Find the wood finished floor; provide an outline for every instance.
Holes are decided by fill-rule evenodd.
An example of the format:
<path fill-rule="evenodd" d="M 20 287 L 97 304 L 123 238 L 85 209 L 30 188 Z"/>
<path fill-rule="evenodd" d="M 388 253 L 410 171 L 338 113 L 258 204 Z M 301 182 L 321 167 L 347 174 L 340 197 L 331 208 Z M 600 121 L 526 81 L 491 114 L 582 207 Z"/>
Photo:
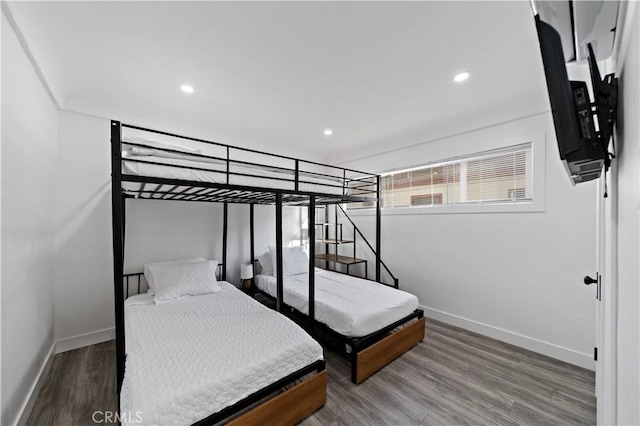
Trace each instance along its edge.
<path fill-rule="evenodd" d="M 594 373 L 589 371 L 433 320 L 427 320 L 426 337 L 423 342 L 357 387 L 349 381 L 349 363 L 330 352 L 326 353 L 329 376 L 327 405 L 301 423 L 306 426 L 323 425 L 456 425 L 470 424 L 505 425 L 595 425 Z M 112 341 L 57 355 L 27 424 L 32 425 L 92 425 L 91 414 L 97 410 L 114 410 L 116 406 L 114 387 L 115 361 L 115 345 Z"/>

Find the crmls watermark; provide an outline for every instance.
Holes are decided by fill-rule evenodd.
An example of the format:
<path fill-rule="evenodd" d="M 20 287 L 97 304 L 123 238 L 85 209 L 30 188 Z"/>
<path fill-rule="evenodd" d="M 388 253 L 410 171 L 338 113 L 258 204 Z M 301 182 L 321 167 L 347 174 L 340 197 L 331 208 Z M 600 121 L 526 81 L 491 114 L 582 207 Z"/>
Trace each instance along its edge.
<path fill-rule="evenodd" d="M 99 424 L 108 424 L 127 423 L 134 424 L 138 423 L 142 423 L 142 413 L 138 411 L 134 413 L 128 412 L 99 411 L 98 411 L 95 411 L 92 415 L 92 419 L 94 423 Z"/>

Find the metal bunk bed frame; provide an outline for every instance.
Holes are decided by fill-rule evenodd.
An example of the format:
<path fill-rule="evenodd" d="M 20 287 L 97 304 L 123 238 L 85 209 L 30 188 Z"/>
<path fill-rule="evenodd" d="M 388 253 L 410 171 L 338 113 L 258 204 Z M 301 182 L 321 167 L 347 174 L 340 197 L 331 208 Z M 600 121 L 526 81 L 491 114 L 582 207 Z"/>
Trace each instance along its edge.
<path fill-rule="evenodd" d="M 226 263 L 228 203 L 250 204 L 251 260 L 255 260 L 254 231 L 254 204 L 276 205 L 276 251 L 277 295 L 274 308 L 281 313 L 287 308 L 283 301 L 282 228 L 282 210 L 284 205 L 309 206 L 309 240 L 315 241 L 315 220 L 316 206 L 346 203 L 376 201 L 375 280 L 381 283 L 381 233 L 380 176 L 355 170 L 258 151 L 122 123 L 113 119 L 111 126 L 112 210 L 116 345 L 116 369 L 118 402 L 124 374 L 125 362 L 124 301 L 128 294 L 128 281 L 131 276 L 138 275 L 138 292 L 140 274 L 124 274 L 124 252 L 126 217 L 125 200 L 133 198 L 164 200 L 223 203 L 223 242 L 220 279 L 226 280 Z M 195 181 L 136 175 L 123 173 L 123 160 L 141 163 L 157 164 L 168 167 L 193 168 L 188 166 L 160 163 L 132 158 L 123 159 L 122 144 L 145 147 L 144 143 L 122 141 L 122 128 L 217 146 L 226 150 L 226 158 L 197 154 L 188 154 L 194 157 L 202 157 L 210 161 L 218 161 L 226 166 L 224 171 L 192 168 L 224 175 L 224 182 Z M 226 409 L 203 420 L 204 424 L 209 424 L 236 413 L 259 400 L 274 390 L 269 387 Z M 263 155 L 271 158 L 293 162 L 294 168 L 288 168 L 232 159 L 232 151 Z M 293 189 L 283 189 L 232 184 L 230 180 L 233 176 L 267 179 L 293 184 Z M 314 302 L 315 274 L 309 274 L 309 314 L 307 315 L 311 330 L 315 327 L 327 327 L 315 320 Z M 369 348 L 392 330 L 388 327 L 362 339 L 361 343 L 353 342 L 355 348 Z M 259 170 L 276 171 L 282 174 L 283 178 L 235 171 L 230 168 L 236 165 L 255 167 Z M 342 189 L 341 194 L 307 191 L 301 190 L 302 184 L 311 184 Z M 341 176 L 314 172 L 304 169 L 305 164 L 341 171 Z M 323 362 L 295 373 L 287 379 L 296 380 L 314 369 L 320 372 L 325 370 Z M 422 321 L 422 340 L 424 336 L 424 320 L 422 311 L 417 310 L 411 315 L 395 324 L 394 328 L 414 318 Z M 315 244 L 309 244 L 309 267 L 312 271 L 315 266 Z M 318 176 L 338 183 L 320 183 L 303 179 Z M 137 183 L 140 187 L 135 191 L 123 188 L 123 183 Z M 127 279 L 127 295 L 124 290 L 123 279 Z M 163 147 L 161 151 L 182 153 Z M 356 175 L 348 178 L 347 173 Z M 357 361 L 353 361 L 354 370 Z"/>

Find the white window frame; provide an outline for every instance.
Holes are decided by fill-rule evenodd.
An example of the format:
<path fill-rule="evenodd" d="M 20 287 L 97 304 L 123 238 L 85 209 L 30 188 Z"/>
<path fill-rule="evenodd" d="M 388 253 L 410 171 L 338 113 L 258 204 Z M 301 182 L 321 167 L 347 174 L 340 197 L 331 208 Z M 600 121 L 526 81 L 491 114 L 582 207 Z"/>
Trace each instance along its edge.
<path fill-rule="evenodd" d="M 381 209 L 383 216 L 408 215 L 449 214 L 463 214 L 472 213 L 477 214 L 496 213 L 545 212 L 546 156 L 546 143 L 547 137 L 546 132 L 542 131 L 516 137 L 506 138 L 494 143 L 478 144 L 478 149 L 471 152 L 458 152 L 453 156 L 424 164 L 419 167 L 427 167 L 458 159 L 464 159 L 487 152 L 524 144 L 531 143 L 531 152 L 533 165 L 532 170 L 532 178 L 533 202 L 495 202 L 447 204 L 424 206 L 413 206 L 386 208 Z M 375 216 L 375 208 L 365 208 L 348 210 L 349 216 Z M 416 166 L 403 166 L 378 172 L 382 175 L 418 167 Z"/>

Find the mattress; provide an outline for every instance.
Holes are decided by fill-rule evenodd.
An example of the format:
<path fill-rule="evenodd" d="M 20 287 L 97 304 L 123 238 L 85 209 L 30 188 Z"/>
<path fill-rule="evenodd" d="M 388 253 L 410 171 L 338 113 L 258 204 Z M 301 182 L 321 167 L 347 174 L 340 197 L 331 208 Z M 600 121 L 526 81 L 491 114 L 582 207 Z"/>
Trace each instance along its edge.
<path fill-rule="evenodd" d="M 322 348 L 304 330 L 282 315 L 265 307 L 226 282 L 220 282 L 221 292 L 206 295 L 188 296 L 158 305 L 154 305 L 152 297 L 146 294 L 134 296 L 125 301 L 126 340 L 127 354 L 124 379 L 121 394 L 121 412 L 125 424 L 168 424 L 173 425 L 190 424 L 207 417 L 290 374 L 323 358 Z"/>
<path fill-rule="evenodd" d="M 338 333 L 351 337 L 362 337 L 374 332 L 403 318 L 418 308 L 418 299 L 412 294 L 381 284 L 356 277 L 325 270 L 316 269 L 315 282 L 315 319 L 325 324 Z M 284 303 L 303 313 L 308 315 L 308 273 L 284 277 L 283 285 L 284 291 L 283 299 Z M 255 278 L 255 283 L 260 290 L 276 298 L 276 278 L 272 275 L 259 274 Z"/>
<path fill-rule="evenodd" d="M 149 161 L 162 164 L 151 164 L 128 160 L 123 157 L 122 166 L 122 173 L 141 176 L 227 184 L 226 162 L 214 161 L 196 161 L 192 159 L 158 157 L 160 156 L 136 156 L 130 158 L 142 161 Z M 233 173 L 256 175 L 261 177 L 255 177 L 233 174 L 229 175 L 229 184 L 247 186 L 276 189 L 295 190 L 294 174 L 265 167 L 231 164 L 229 171 Z M 336 178 L 312 176 L 301 174 L 299 180 L 307 183 L 299 182 L 298 191 L 337 195 L 343 195 L 342 181 Z M 138 190 L 138 185 L 124 188 L 133 191 Z M 173 166 L 183 166 L 187 168 Z"/>

